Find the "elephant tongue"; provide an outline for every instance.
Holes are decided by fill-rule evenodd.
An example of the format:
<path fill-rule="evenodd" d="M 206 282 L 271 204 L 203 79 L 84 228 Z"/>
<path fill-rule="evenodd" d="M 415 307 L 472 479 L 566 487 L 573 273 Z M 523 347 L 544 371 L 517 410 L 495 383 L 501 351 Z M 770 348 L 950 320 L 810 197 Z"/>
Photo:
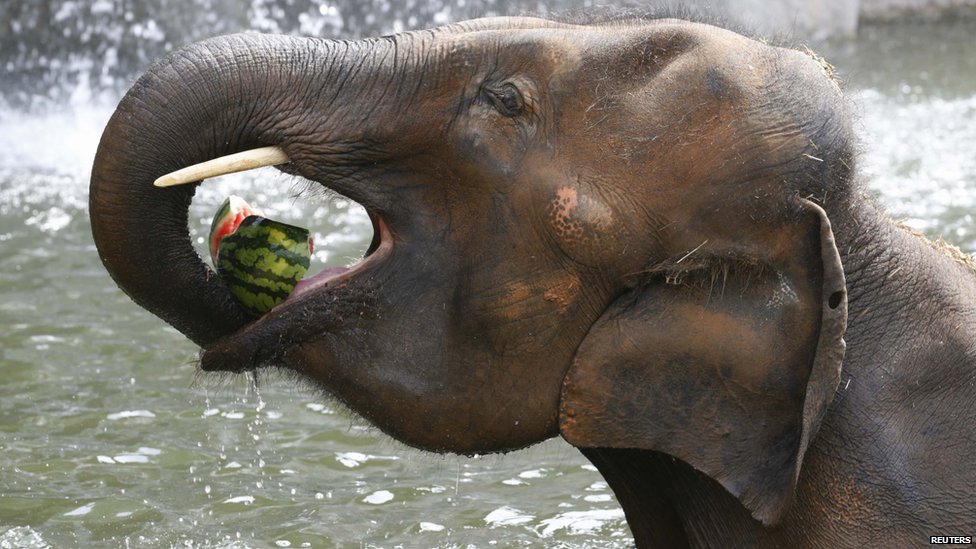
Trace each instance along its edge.
<path fill-rule="evenodd" d="M 349 271 L 349 267 L 333 267 L 324 269 L 313 277 L 304 278 L 297 283 L 293 291 L 292 296 L 296 296 L 300 294 L 326 279 L 330 279 L 336 277 Z"/>

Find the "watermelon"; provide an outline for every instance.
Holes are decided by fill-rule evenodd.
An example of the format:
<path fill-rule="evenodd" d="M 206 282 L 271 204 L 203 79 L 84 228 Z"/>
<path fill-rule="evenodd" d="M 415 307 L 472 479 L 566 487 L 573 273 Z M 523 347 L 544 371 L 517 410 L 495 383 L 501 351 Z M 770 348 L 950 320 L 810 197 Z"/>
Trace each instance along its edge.
<path fill-rule="evenodd" d="M 214 266 L 218 265 L 218 250 L 221 239 L 225 236 L 234 232 L 246 217 L 252 215 L 262 215 L 262 213 L 254 209 L 243 199 L 231 194 L 221 205 L 215 214 L 211 224 L 209 239 L 209 249 Z"/>
<path fill-rule="evenodd" d="M 210 243 L 211 252 L 217 272 L 245 310 L 255 317 L 260 316 L 286 299 L 309 268 L 312 249 L 312 242 L 308 230 L 269 219 L 257 214 L 239 197 L 229 197 L 218 211 L 211 226 Z"/>

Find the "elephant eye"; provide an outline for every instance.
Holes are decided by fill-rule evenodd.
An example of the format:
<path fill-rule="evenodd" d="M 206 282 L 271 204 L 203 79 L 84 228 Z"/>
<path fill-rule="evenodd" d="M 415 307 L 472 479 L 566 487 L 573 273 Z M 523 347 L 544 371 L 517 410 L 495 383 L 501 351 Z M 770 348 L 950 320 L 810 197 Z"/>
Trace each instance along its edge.
<path fill-rule="evenodd" d="M 524 106 L 523 98 L 519 90 L 514 84 L 507 83 L 496 89 L 488 89 L 487 94 L 496 109 L 503 115 L 507 117 L 515 117 L 522 113 Z"/>

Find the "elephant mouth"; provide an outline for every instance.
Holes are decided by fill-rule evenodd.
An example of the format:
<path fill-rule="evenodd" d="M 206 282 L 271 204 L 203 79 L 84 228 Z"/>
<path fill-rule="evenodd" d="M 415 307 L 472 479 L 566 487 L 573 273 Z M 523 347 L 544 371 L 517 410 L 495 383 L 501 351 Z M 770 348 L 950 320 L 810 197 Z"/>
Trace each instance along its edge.
<path fill-rule="evenodd" d="M 389 255 L 393 239 L 387 224 L 379 215 L 373 212 L 367 211 L 373 230 L 373 238 L 362 259 L 348 267 L 335 267 L 327 268 L 315 275 L 304 278 L 298 282 L 293 291 L 278 307 L 285 306 L 290 302 L 299 300 L 302 296 L 326 289 L 332 289 L 341 287 L 364 270 L 368 270 L 372 265 Z"/>
<path fill-rule="evenodd" d="M 264 314 L 232 333 L 204 346 L 201 353 L 200 366 L 203 371 L 244 372 L 271 365 L 301 369 L 292 348 L 322 338 L 330 331 L 342 328 L 351 316 L 364 317 L 378 287 L 382 285 L 378 279 L 380 268 L 392 254 L 395 239 L 386 221 L 377 213 L 366 209 L 373 231 L 373 238 L 362 259 L 348 267 L 332 267 L 299 281 L 289 296 Z M 290 162 L 282 150 L 268 152 L 276 146 L 227 156 L 185 168 L 158 178 L 154 184 L 159 188 L 196 182 L 221 175 Z M 355 303 L 358 310 L 349 305 Z"/>

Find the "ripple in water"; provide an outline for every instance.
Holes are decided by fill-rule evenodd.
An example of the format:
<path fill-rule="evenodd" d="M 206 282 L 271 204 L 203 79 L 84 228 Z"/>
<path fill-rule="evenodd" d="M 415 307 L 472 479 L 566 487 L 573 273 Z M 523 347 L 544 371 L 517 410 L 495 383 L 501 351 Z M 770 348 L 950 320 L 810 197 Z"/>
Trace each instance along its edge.
<path fill-rule="evenodd" d="M 863 169 L 867 176 L 870 188 L 876 191 L 892 216 L 933 237 L 941 236 L 968 251 L 976 250 L 976 235 L 973 215 L 976 210 L 976 138 L 976 95 L 966 98 L 944 99 L 936 97 L 907 99 L 900 97 L 890 97 L 873 90 L 863 90 L 853 97 L 861 112 L 861 125 L 868 140 L 866 153 L 863 157 Z"/>

